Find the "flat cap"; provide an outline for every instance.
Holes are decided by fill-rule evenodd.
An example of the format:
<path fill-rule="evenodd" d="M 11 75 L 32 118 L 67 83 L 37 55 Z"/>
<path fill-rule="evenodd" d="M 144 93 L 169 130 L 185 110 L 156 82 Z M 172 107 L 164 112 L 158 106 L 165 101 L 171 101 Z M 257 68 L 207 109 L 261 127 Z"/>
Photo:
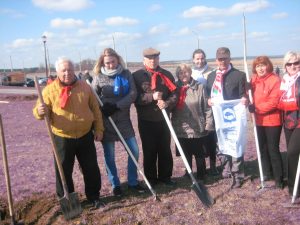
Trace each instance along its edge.
<path fill-rule="evenodd" d="M 230 52 L 229 48 L 225 47 L 221 47 L 217 49 L 216 56 L 217 60 L 219 58 L 225 58 L 230 57 Z"/>
<path fill-rule="evenodd" d="M 160 55 L 160 51 L 159 51 L 155 49 L 150 47 L 151 48 L 144 49 L 143 54 L 144 57 L 155 56 L 156 56 Z"/>

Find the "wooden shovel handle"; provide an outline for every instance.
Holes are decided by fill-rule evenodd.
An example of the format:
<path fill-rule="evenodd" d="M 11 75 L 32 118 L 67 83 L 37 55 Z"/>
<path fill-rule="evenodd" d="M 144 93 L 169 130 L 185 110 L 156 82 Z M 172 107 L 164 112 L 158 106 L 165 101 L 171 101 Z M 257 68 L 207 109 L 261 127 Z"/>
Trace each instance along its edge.
<path fill-rule="evenodd" d="M 53 154 L 54 152 L 55 159 L 58 169 L 61 179 L 64 192 L 64 194 L 69 201 L 69 195 L 68 188 L 66 183 L 66 179 L 64 174 L 60 156 L 59 155 L 55 144 L 53 135 L 50 123 L 49 115 L 46 113 L 44 116 L 46 125 L 50 139 L 51 139 L 52 148 Z M 34 77 L 35 84 L 38 94 L 39 99 L 42 104 L 44 104 L 44 102 L 40 87 L 36 77 Z"/>
<path fill-rule="evenodd" d="M 8 199 L 10 216 L 13 218 L 14 216 L 13 204 L 11 187 L 10 180 L 8 165 L 7 156 L 6 146 L 5 142 L 3 125 L 2 121 L 2 117 L 0 113 L 0 127 L 1 139 L 2 153 L 3 163 L 5 175 L 7 190 L 7 195 Z"/>

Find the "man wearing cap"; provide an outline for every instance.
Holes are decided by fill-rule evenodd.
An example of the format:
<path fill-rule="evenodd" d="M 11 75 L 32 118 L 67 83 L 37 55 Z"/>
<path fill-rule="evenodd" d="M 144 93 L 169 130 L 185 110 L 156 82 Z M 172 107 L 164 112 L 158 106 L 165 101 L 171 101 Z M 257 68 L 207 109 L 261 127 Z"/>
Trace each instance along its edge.
<path fill-rule="evenodd" d="M 217 101 L 222 100 L 232 100 L 241 99 L 241 104 L 247 105 L 248 103 L 246 92 L 246 77 L 245 73 L 238 70 L 231 65 L 230 50 L 226 47 L 221 47 L 217 49 L 216 55 L 216 59 L 217 69 L 208 75 L 207 84 L 207 91 L 210 98 L 207 103 L 212 106 L 215 104 L 218 104 Z M 236 158 L 232 156 L 228 155 L 223 155 L 223 159 L 224 167 L 222 174 L 223 178 L 228 178 L 232 176 L 233 180 L 232 188 L 238 188 L 242 185 L 244 177 L 244 160 L 243 156 Z"/>
<path fill-rule="evenodd" d="M 171 180 L 173 165 L 173 160 L 170 147 L 170 132 L 162 114 L 161 109 L 166 109 L 169 113 L 177 102 L 176 87 L 174 83 L 175 81 L 173 75 L 168 71 L 159 66 L 159 58 L 160 52 L 153 48 L 148 48 L 143 51 L 144 61 L 143 59 L 144 68 L 133 73 L 134 78 L 137 90 L 137 98 L 135 102 L 138 118 L 138 127 L 142 143 L 144 160 L 143 159 L 145 175 L 151 184 L 154 185 L 160 181 L 167 185 L 174 185 L 175 183 Z"/>

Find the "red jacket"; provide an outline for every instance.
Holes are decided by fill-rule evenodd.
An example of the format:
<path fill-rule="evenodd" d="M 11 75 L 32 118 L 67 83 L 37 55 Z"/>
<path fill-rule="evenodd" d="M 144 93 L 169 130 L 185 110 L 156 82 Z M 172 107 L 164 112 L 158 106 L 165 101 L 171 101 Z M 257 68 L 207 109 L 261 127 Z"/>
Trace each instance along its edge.
<path fill-rule="evenodd" d="M 260 78 L 257 74 L 253 74 L 251 80 L 251 86 L 253 94 L 253 99 L 255 107 L 255 112 L 256 124 L 259 126 L 280 126 L 282 123 L 281 118 L 281 114 L 277 107 L 280 97 L 280 85 L 281 81 L 279 76 L 275 75 L 273 72 L 265 76 L 261 77 Z"/>

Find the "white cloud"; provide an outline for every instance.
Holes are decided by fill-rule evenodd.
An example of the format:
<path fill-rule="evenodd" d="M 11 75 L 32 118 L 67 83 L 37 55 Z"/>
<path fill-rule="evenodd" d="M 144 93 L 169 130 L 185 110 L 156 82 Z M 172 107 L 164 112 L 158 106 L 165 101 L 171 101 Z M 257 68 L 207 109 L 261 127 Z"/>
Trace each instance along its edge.
<path fill-rule="evenodd" d="M 228 16 L 237 15 L 243 13 L 250 13 L 258 11 L 262 9 L 267 8 L 271 5 L 270 4 L 269 2 L 265 0 L 256 0 L 258 1 L 245 2 L 241 3 L 237 3 L 227 8 L 220 8 L 201 6 L 195 6 L 183 12 L 182 15 L 185 18 L 192 18 L 210 16 Z"/>
<path fill-rule="evenodd" d="M 124 17 L 117 16 L 119 17 L 112 17 L 105 19 L 105 24 L 111 26 L 117 26 L 130 25 L 134 25 L 139 23 L 139 21 L 138 20 Z"/>
<path fill-rule="evenodd" d="M 167 30 L 167 26 L 164 24 L 159 24 L 159 25 L 151 27 L 149 31 L 149 34 L 159 34 L 165 32 Z"/>
<path fill-rule="evenodd" d="M 268 32 L 252 32 L 249 34 L 249 38 L 257 38 L 255 39 L 259 38 L 259 39 L 263 38 L 267 38 L 268 36 Z"/>
<path fill-rule="evenodd" d="M 93 20 L 89 22 L 89 26 L 94 27 L 95 27 L 99 26 L 99 22 L 97 20 Z"/>
<path fill-rule="evenodd" d="M 80 27 L 84 25 L 84 22 L 81 20 L 76 20 L 71 18 L 65 19 L 58 18 L 51 20 L 50 24 L 52 26 L 50 27 L 57 28 L 73 28 Z"/>
<path fill-rule="evenodd" d="M 166 48 L 171 46 L 171 43 L 170 42 L 166 42 L 164 43 L 160 43 L 157 45 L 159 49 L 160 48 Z"/>
<path fill-rule="evenodd" d="M 272 18 L 275 19 L 281 19 L 289 17 L 287 16 L 289 15 L 285 12 L 280 12 L 282 13 L 276 13 L 272 15 Z"/>
<path fill-rule="evenodd" d="M 203 23 L 199 23 L 197 26 L 198 29 L 212 29 L 225 27 L 225 23 L 223 22 L 201 22 Z"/>
<path fill-rule="evenodd" d="M 33 4 L 38 7 L 44 9 L 48 10 L 61 11 L 76 11 L 84 9 L 90 7 L 94 4 L 93 1 L 89 0 L 32 0 Z"/>
<path fill-rule="evenodd" d="M 162 8 L 160 4 L 154 4 L 150 6 L 148 10 L 150 12 L 156 12 L 160 10 L 162 9 L 160 8 Z"/>
<path fill-rule="evenodd" d="M 14 40 L 12 44 L 8 47 L 14 48 L 14 49 L 26 47 L 30 46 L 34 43 L 34 39 L 18 39 Z"/>
<path fill-rule="evenodd" d="M 104 30 L 103 28 L 97 27 L 90 27 L 88 28 L 82 28 L 78 30 L 79 37 L 80 36 L 87 36 L 99 34 L 103 32 Z"/>
<path fill-rule="evenodd" d="M 4 8 L 0 8 L 0 15 L 7 15 L 13 18 L 21 18 L 25 16 L 24 14 L 12 9 Z"/>
<path fill-rule="evenodd" d="M 187 27 L 183 27 L 185 28 L 181 28 L 180 30 L 173 34 L 176 36 L 180 36 L 187 35 L 191 33 L 191 30 Z"/>

